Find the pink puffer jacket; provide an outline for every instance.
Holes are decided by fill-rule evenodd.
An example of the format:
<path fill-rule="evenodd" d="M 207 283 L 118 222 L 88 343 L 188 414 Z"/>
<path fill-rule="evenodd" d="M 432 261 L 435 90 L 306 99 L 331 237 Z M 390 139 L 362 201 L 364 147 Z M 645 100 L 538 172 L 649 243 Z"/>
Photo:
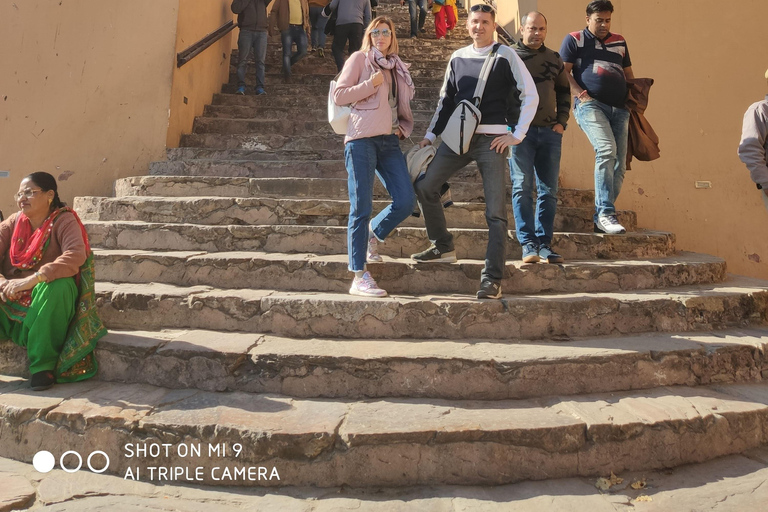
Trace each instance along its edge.
<path fill-rule="evenodd" d="M 371 76 L 377 70 L 365 52 L 357 51 L 352 54 L 345 64 L 339 77 L 334 94 L 334 101 L 339 105 L 352 105 L 345 142 L 352 140 L 381 135 L 392 134 L 392 116 L 388 101 L 388 89 L 391 85 L 391 75 L 397 78 L 398 101 L 398 113 L 399 127 L 404 137 L 409 137 L 413 129 L 413 115 L 410 107 L 411 91 L 404 78 L 387 70 L 382 70 L 385 80 L 378 88 L 373 86 Z"/>

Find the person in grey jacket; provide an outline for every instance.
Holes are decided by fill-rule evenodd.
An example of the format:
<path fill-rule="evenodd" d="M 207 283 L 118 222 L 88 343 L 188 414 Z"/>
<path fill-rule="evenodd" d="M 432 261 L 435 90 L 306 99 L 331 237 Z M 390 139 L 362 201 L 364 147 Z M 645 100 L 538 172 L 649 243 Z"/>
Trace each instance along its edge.
<path fill-rule="evenodd" d="M 338 71 L 342 70 L 344 63 L 344 48 L 349 41 L 348 56 L 360 49 L 362 45 L 364 28 L 368 26 L 372 19 L 370 0 L 332 0 L 324 12 L 329 16 L 332 11 L 337 10 L 337 18 L 332 47 L 332 51 Z"/>
<path fill-rule="evenodd" d="M 739 159 L 749 168 L 752 181 L 756 184 L 757 188 L 762 190 L 763 200 L 768 208 L 768 94 L 764 100 L 754 103 L 749 107 L 744 116 L 741 140 L 738 150 Z M 764 75 L 768 82 L 768 70 Z"/>
<path fill-rule="evenodd" d="M 237 94 L 245 94 L 246 88 L 245 77 L 249 53 L 253 48 L 256 64 L 256 86 L 255 91 L 257 95 L 265 94 L 265 64 L 268 35 L 268 20 L 266 9 L 272 0 L 233 0 L 231 7 L 233 13 L 237 14 L 237 21 L 239 29 L 238 46 L 238 64 L 237 71 L 238 83 Z"/>

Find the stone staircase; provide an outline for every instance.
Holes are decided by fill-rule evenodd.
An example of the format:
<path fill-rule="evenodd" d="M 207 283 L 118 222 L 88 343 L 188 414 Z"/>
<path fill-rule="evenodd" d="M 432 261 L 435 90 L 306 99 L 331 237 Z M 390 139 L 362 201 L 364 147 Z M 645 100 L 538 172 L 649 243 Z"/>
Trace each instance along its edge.
<path fill-rule="evenodd" d="M 165 161 L 151 164 L 148 175 L 118 180 L 113 198 L 82 197 L 75 200 L 96 252 L 99 312 L 111 332 L 96 349 L 101 371 L 96 379 L 35 394 L 25 386 L 25 354 L 9 342 L 0 346 L 0 456 L 30 461 L 37 450 L 109 453 L 111 473 L 124 475 L 128 468 L 158 466 L 205 469 L 201 482 L 216 485 L 256 485 L 246 478 L 219 480 L 211 468 L 276 468 L 281 479 L 258 479 L 258 485 L 333 486 L 495 485 L 519 481 L 672 467 L 748 450 L 768 442 L 768 388 L 764 383 L 768 282 L 727 275 L 723 259 L 676 250 L 674 234 L 641 230 L 633 211 L 620 212 L 628 235 L 592 234 L 593 191 L 561 189 L 554 245 L 568 260 L 564 265 L 520 264 L 520 246 L 511 239 L 502 301 L 475 301 L 486 244 L 482 186 L 474 168 L 467 168 L 451 183 L 455 206 L 446 211 L 460 260 L 457 264 L 416 265 L 407 257 L 428 244 L 421 219 L 408 219 L 380 248 L 385 260 L 369 267 L 390 298 L 370 299 L 350 296 L 345 244 L 347 206 L 342 137 L 333 135 L 325 120 L 327 82 L 336 72 L 328 51 L 325 60 L 312 54 L 297 66 L 290 85 L 280 79 L 278 42 L 269 46 L 267 96 L 236 96 L 232 79 Z M 445 63 L 453 50 L 470 42 L 461 25 L 449 41 L 435 42 L 432 27 L 425 38 L 407 40 L 407 10 L 395 2 L 378 8 L 396 20 L 403 59 L 412 62 L 416 86 L 414 142 L 422 136 L 433 112 Z M 127 445 L 170 445 L 169 453 L 147 458 L 127 457 Z M 202 445 L 200 457 L 183 456 L 180 446 Z M 377 207 L 384 204 L 385 192 L 376 188 Z M 224 444 L 225 451 L 210 453 L 207 446 Z"/>

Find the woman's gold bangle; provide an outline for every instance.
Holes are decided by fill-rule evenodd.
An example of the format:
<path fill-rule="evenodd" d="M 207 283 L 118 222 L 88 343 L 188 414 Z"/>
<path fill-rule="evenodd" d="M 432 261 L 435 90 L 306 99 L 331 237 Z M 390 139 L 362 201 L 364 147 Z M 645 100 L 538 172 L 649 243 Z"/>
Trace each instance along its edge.
<path fill-rule="evenodd" d="M 40 272 L 36 272 L 35 275 L 38 283 L 45 282 L 45 280 L 44 276 Z"/>

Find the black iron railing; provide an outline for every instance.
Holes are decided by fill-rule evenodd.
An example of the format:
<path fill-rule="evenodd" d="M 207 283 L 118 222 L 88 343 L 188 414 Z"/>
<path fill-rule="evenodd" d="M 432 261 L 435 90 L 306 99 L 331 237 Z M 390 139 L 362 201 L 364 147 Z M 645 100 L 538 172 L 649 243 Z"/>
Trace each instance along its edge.
<path fill-rule="evenodd" d="M 181 67 L 219 40 L 231 31 L 237 26 L 234 21 L 230 20 L 219 28 L 203 37 L 202 39 L 177 54 L 177 67 Z"/>

